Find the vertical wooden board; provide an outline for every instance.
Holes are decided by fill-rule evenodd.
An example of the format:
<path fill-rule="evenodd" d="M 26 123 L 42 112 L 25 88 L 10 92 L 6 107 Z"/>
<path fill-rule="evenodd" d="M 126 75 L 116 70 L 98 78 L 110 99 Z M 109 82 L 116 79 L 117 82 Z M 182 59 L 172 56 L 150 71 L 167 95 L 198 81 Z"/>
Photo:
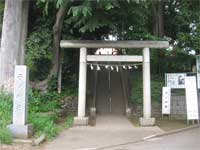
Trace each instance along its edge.
<path fill-rule="evenodd" d="M 190 76 L 185 78 L 186 94 L 186 103 L 187 115 L 187 119 L 190 120 L 197 120 L 199 119 L 198 104 L 197 91 L 196 76 Z"/>
<path fill-rule="evenodd" d="M 163 87 L 162 90 L 162 114 L 170 114 L 170 112 L 171 106 L 170 108 L 171 104 L 171 88 L 169 87 Z"/>

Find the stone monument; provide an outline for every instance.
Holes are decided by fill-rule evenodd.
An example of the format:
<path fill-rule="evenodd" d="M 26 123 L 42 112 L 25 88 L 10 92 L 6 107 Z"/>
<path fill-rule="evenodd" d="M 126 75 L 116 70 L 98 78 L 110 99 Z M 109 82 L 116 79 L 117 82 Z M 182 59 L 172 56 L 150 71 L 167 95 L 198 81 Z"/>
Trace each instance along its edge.
<path fill-rule="evenodd" d="M 13 137 L 18 138 L 28 138 L 32 136 L 33 132 L 33 128 L 31 124 L 27 124 L 28 110 L 28 98 L 29 80 L 29 73 L 28 68 L 24 65 L 18 65 L 16 66 L 15 67 L 14 88 L 13 107 L 13 120 L 12 124 L 8 125 L 8 129 L 10 130 Z"/>

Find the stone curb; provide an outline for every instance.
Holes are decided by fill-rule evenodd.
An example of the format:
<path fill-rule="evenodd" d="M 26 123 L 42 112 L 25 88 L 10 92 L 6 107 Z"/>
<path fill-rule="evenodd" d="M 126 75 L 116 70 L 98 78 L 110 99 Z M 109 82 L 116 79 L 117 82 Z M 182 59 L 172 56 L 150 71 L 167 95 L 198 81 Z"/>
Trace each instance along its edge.
<path fill-rule="evenodd" d="M 45 133 L 44 135 L 43 133 L 41 136 L 35 139 L 13 139 L 13 142 L 16 143 L 29 144 L 33 146 L 37 146 L 43 142 L 45 141 L 46 137 Z"/>

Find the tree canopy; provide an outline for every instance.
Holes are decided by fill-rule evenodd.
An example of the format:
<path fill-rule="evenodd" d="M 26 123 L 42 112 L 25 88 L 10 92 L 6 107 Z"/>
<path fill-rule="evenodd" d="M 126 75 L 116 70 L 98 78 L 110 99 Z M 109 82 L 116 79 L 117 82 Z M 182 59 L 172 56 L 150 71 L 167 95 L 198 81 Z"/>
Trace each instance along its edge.
<path fill-rule="evenodd" d="M 176 71 L 191 71 L 195 55 L 200 53 L 200 8 L 200 0 L 187 0 L 183 1 L 179 0 L 161 0 L 157 1 L 151 0 L 126 0 L 122 1 L 108 0 L 95 0 L 97 1 L 85 0 L 80 1 L 72 0 L 39 0 L 35 1 L 30 1 L 28 36 L 26 44 L 26 63 L 31 69 L 32 74 L 32 79 L 37 80 L 42 80 L 46 78 L 50 72 L 52 63 L 55 66 L 52 74 L 56 75 L 58 68 L 58 61 L 60 54 L 59 41 L 62 39 L 84 39 L 97 40 L 104 39 L 111 35 L 115 36 L 119 40 L 168 40 L 172 46 L 169 49 L 158 52 L 156 51 L 152 51 L 152 58 L 153 66 L 159 66 L 157 67 L 153 67 L 153 73 L 163 73 L 169 71 L 171 67 Z M 72 70 L 67 73 L 74 78 L 74 73 L 75 75 L 78 69 L 72 69 L 73 65 L 77 65 L 78 59 L 78 52 L 71 53 L 69 52 L 64 54 L 64 63 L 66 68 L 71 68 Z M 3 0 L 0 4 L 0 28 L 2 23 L 3 9 Z M 43 75 L 38 75 L 40 71 Z"/>

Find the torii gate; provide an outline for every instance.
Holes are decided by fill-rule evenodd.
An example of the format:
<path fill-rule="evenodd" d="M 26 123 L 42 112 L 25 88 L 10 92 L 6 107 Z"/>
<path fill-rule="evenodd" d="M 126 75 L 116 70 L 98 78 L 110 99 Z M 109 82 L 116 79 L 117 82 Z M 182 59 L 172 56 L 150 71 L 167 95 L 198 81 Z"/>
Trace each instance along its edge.
<path fill-rule="evenodd" d="M 60 44 L 61 48 L 80 48 L 80 55 L 79 76 L 79 80 L 78 103 L 78 113 L 77 117 L 74 118 L 74 124 L 79 125 L 87 125 L 88 123 L 88 118 L 86 115 L 86 91 L 87 69 L 87 61 L 96 61 L 123 62 L 143 62 L 143 118 L 140 118 L 140 124 L 143 126 L 150 126 L 155 124 L 155 118 L 151 118 L 151 99 L 150 66 L 150 48 L 161 49 L 168 48 L 170 44 L 166 41 L 88 41 L 90 40 L 85 41 L 81 40 L 82 41 L 75 40 L 69 41 L 71 40 L 62 40 Z M 87 55 L 87 48 L 138 48 L 143 49 L 143 56 L 131 55 L 133 56 L 125 55 L 91 55 Z"/>

